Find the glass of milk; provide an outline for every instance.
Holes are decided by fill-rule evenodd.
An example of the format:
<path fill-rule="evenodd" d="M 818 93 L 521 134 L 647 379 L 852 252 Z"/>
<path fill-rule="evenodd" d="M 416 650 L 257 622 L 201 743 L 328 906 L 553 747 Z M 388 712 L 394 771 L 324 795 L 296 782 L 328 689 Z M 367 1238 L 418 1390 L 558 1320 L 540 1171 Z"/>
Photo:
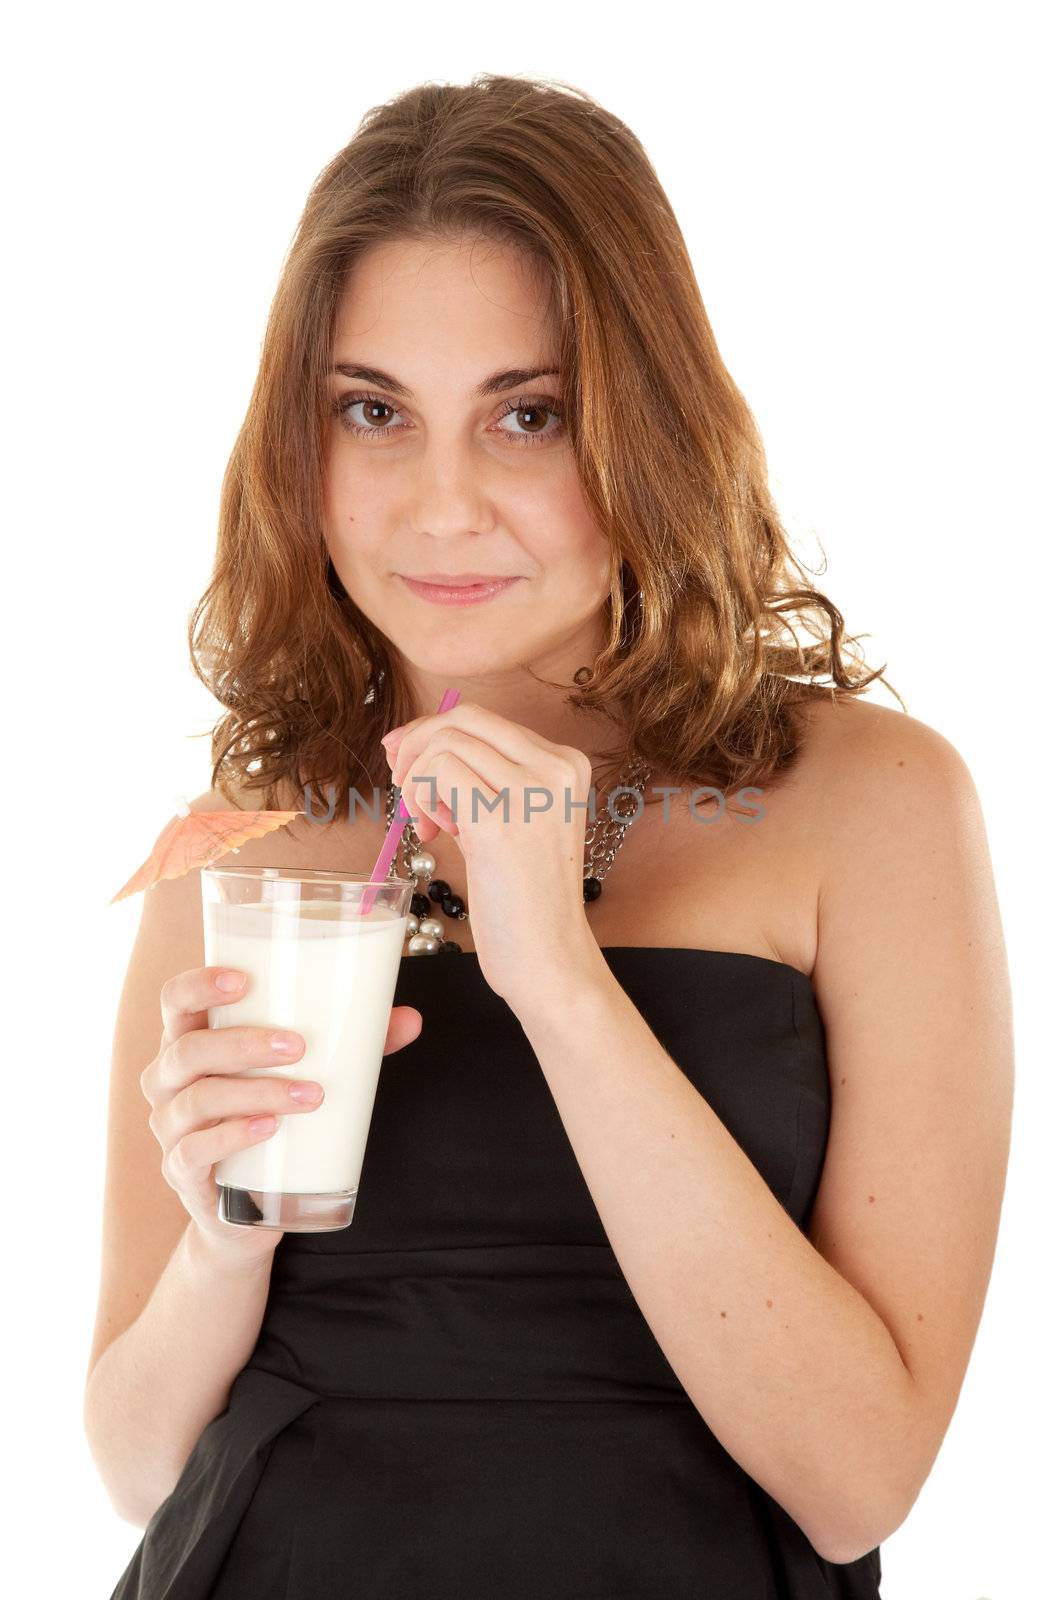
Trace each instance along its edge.
<path fill-rule="evenodd" d="M 312 1110 L 281 1116 L 271 1138 L 223 1158 L 215 1165 L 220 1220 L 301 1232 L 331 1231 L 347 1227 L 352 1221 L 414 886 L 411 880 L 372 879 L 366 874 L 260 867 L 206 867 L 201 870 L 206 965 L 227 966 L 248 974 L 246 989 L 237 1001 L 207 1009 L 209 1028 L 244 1025 L 295 1030 L 306 1041 L 303 1056 L 276 1066 L 250 1068 L 244 1075 L 308 1079 L 321 1083 L 325 1096 Z"/>

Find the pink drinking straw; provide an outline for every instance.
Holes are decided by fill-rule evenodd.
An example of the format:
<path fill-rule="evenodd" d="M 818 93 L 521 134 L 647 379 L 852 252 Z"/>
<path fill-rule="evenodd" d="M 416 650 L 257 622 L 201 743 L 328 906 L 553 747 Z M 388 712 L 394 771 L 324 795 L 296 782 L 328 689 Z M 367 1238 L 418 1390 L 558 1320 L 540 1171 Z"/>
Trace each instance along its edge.
<path fill-rule="evenodd" d="M 359 907 L 359 914 L 366 914 L 375 899 L 380 885 L 387 875 L 396 852 L 403 827 L 411 815 L 400 797 L 396 813 L 370 875 L 370 882 L 373 886 L 366 889 Z M 461 693 L 452 687 L 444 693 L 437 709 L 437 714 L 445 712 L 458 703 Z"/>

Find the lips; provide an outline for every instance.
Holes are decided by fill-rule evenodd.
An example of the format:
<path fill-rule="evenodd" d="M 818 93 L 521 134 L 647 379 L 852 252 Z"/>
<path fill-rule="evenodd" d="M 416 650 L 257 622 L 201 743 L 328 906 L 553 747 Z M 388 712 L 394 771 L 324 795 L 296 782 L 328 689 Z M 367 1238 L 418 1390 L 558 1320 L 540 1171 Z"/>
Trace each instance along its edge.
<path fill-rule="evenodd" d="M 465 587 L 509 581 L 509 575 L 502 575 L 470 572 L 449 574 L 440 572 L 430 572 L 422 574 L 407 575 L 410 581 L 444 587 Z"/>
<path fill-rule="evenodd" d="M 486 578 L 478 581 L 466 581 L 471 578 L 475 580 L 475 575 L 461 574 L 441 582 L 413 578 L 402 575 L 402 580 L 414 595 L 430 603 L 461 606 L 473 604 L 491 599 L 507 591 L 520 581 L 519 577 Z"/>

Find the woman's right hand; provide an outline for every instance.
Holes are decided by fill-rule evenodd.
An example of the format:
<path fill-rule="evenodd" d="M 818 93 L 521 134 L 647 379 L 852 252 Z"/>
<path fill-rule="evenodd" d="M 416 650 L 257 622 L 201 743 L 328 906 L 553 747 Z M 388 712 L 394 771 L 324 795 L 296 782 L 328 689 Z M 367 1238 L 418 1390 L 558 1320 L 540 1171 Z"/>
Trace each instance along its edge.
<path fill-rule="evenodd" d="M 148 1124 L 162 1151 L 162 1172 L 214 1253 L 235 1262 L 272 1255 L 285 1230 L 227 1223 L 218 1217 L 214 1164 L 228 1155 L 264 1141 L 275 1132 L 281 1115 L 311 1113 L 322 1102 L 323 1090 L 311 1080 L 279 1076 L 242 1077 L 250 1069 L 298 1062 L 306 1047 L 301 1035 L 261 1026 L 208 1027 L 207 1010 L 242 998 L 247 975 L 233 992 L 221 989 L 216 981 L 233 970 L 214 966 L 187 970 L 167 980 L 159 995 L 164 1027 L 159 1052 L 141 1074 L 140 1089 L 151 1106 Z M 405 1006 L 392 1009 L 384 1054 L 407 1044 L 420 1033 L 421 1014 Z M 299 1102 L 290 1093 L 292 1086 L 316 1089 L 316 1099 Z M 278 1034 L 295 1042 L 295 1049 L 280 1052 L 271 1043 Z M 252 1119 L 271 1116 L 270 1125 L 254 1129 Z"/>

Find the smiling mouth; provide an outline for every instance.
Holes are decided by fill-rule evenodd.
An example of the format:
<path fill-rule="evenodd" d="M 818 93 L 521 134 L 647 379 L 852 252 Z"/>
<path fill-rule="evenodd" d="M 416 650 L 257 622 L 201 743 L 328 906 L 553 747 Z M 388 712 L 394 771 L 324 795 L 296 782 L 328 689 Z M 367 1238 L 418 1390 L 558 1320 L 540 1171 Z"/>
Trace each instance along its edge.
<path fill-rule="evenodd" d="M 444 587 L 468 587 L 490 583 L 512 581 L 513 575 L 501 575 L 478 573 L 462 573 L 450 575 L 438 572 L 419 575 L 403 575 L 410 581 Z"/>
<path fill-rule="evenodd" d="M 414 578 L 399 574 L 405 584 L 417 597 L 432 603 L 456 606 L 467 606 L 492 598 L 505 592 L 520 581 L 519 577 L 481 578 L 466 574 L 440 581 Z"/>

